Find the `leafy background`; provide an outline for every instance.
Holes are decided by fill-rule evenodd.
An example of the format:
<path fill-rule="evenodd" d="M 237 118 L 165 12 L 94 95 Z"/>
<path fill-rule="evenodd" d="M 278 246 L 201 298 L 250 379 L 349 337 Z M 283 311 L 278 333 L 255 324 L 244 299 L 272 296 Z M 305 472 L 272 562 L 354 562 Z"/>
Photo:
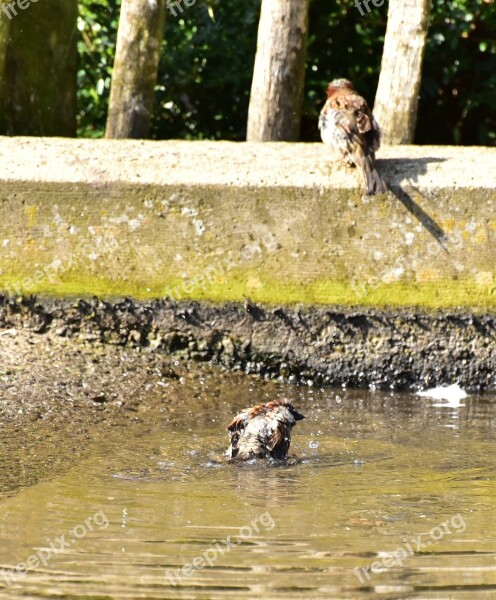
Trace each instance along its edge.
<path fill-rule="evenodd" d="M 260 0 L 198 0 L 175 17 L 167 10 L 151 138 L 213 139 L 243 140 L 245 136 L 250 87 L 255 53 Z M 496 0 L 434 0 L 425 58 L 420 98 L 416 142 L 422 144 L 496 145 Z M 311 0 L 306 82 L 301 137 L 303 141 L 319 140 L 316 123 L 327 82 L 338 75 L 353 79 L 357 88 L 372 104 L 378 79 L 386 24 L 387 3 L 362 17 L 352 0 Z M 84 137 L 100 137 L 104 131 L 120 4 L 119 0 L 80 0 L 79 7 L 78 133 Z"/>

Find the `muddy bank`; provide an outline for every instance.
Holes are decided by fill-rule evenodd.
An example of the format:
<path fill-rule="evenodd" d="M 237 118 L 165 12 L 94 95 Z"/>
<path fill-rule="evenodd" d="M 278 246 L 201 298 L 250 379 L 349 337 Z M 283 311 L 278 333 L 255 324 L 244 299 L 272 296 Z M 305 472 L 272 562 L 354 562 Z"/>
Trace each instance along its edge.
<path fill-rule="evenodd" d="M 164 437 L 172 423 L 175 427 L 187 412 L 201 422 L 210 422 L 221 402 L 233 407 L 229 414 L 240 408 L 239 387 L 244 374 L 227 374 L 207 364 L 194 363 L 138 346 L 133 347 L 104 344 L 60 336 L 49 328 L 41 334 L 35 322 L 14 318 L 9 328 L 0 328 L 0 469 L 2 476 L 0 483 L 0 498 L 14 494 L 18 490 L 60 475 L 85 459 L 99 445 L 119 434 L 119 429 L 141 428 L 146 432 L 149 422 L 164 429 Z M 227 442 L 227 418 L 218 422 L 219 438 L 213 450 L 222 449 Z M 274 383 L 262 382 L 268 398 L 274 396 Z"/>
<path fill-rule="evenodd" d="M 148 349 L 147 356 L 177 358 L 223 365 L 227 369 L 259 374 L 267 378 L 277 378 L 296 383 L 392 389 L 411 389 L 456 382 L 471 390 L 496 390 L 496 315 L 477 315 L 455 312 L 422 313 L 400 309 L 390 310 L 308 307 L 265 307 L 247 303 L 233 303 L 220 306 L 195 302 L 178 303 L 166 301 L 136 302 L 129 300 L 106 302 L 97 299 L 72 301 L 27 299 L 15 300 L 2 297 L 0 301 L 0 329 L 19 328 L 39 335 L 45 334 L 77 341 Z"/>

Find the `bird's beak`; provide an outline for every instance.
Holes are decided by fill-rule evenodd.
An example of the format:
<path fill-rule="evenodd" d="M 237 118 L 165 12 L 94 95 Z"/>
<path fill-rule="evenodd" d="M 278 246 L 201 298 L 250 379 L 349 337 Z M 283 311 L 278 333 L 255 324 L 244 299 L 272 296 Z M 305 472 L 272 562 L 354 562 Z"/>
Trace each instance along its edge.
<path fill-rule="evenodd" d="M 295 421 L 301 420 L 305 418 L 305 416 L 298 412 L 294 410 L 292 412 L 293 418 L 294 416 Z"/>

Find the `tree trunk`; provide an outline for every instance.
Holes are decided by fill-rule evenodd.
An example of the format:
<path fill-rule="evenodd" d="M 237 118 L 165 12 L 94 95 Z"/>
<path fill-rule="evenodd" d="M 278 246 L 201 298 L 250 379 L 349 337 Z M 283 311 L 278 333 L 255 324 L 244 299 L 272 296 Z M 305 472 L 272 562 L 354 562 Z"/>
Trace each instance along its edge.
<path fill-rule="evenodd" d="M 7 131 L 5 110 L 6 104 L 6 90 L 7 90 L 5 74 L 7 49 L 10 35 L 10 21 L 4 18 L 0 18 L 0 134 Z"/>
<path fill-rule="evenodd" d="M 430 0 L 389 0 L 388 17 L 380 75 L 374 108 L 374 115 L 382 129 L 384 142 L 391 144 L 406 144 L 413 143 L 417 116 L 418 101 L 426 36 L 428 31 L 431 6 Z"/>
<path fill-rule="evenodd" d="M 162 41 L 165 11 L 165 0 L 122 0 L 115 60 L 113 70 L 106 133 L 106 138 L 146 138 L 148 134 L 153 104 L 160 54 L 160 45 Z"/>
<path fill-rule="evenodd" d="M 257 48 L 248 115 L 247 140 L 260 142 L 267 141 L 297 141 L 299 137 L 304 85 L 306 47 L 308 32 L 308 18 L 309 0 L 262 0 L 261 13 L 258 32 Z"/>
<path fill-rule="evenodd" d="M 11 135 L 76 136 L 76 87 L 77 65 L 77 0 L 43 0 L 43 2 L 21 3 L 6 3 L 0 17 L 0 108 L 2 112 L 0 119 L 0 133 Z"/>

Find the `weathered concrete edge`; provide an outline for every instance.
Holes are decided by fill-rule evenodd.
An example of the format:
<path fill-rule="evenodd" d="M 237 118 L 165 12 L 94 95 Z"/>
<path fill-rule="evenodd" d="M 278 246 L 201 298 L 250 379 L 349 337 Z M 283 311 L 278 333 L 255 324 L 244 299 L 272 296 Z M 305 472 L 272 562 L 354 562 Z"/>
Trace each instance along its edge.
<path fill-rule="evenodd" d="M 139 299 L 164 298 L 210 300 L 220 302 L 249 300 L 268 303 L 344 304 L 351 306 L 381 306 L 464 307 L 480 314 L 496 308 L 496 150 L 475 148 L 404 147 L 381 149 L 380 167 L 395 193 L 371 199 L 362 198 L 356 173 L 331 166 L 327 150 L 319 144 L 259 144 L 66 140 L 26 138 L 0 138 L 0 150 L 9 155 L 0 165 L 0 287 L 14 296 L 34 293 L 60 297 L 94 295 L 109 298 L 127 295 Z M 440 244 L 439 230 L 445 233 L 447 253 Z"/>
<path fill-rule="evenodd" d="M 137 302 L 127 299 L 108 303 L 98 299 L 73 301 L 29 298 L 15 300 L 0 296 L 0 328 L 22 327 L 38 334 L 53 334 L 82 341 L 144 347 L 148 351 L 172 354 L 191 360 L 210 361 L 231 369 L 303 384 L 415 390 L 431 386 L 457 382 L 468 390 L 496 390 L 496 314 L 476 316 L 460 310 L 431 313 L 401 309 L 380 310 L 339 307 L 266 307 L 246 302 L 215 305 L 204 302 L 173 302 L 167 301 Z"/>
<path fill-rule="evenodd" d="M 479 313 L 496 308 L 496 275 L 493 257 L 496 252 L 496 204 L 484 189 L 480 196 L 475 189 L 468 205 L 465 192 L 454 192 L 433 204 L 448 235 L 447 253 L 395 198 L 373 199 L 374 206 L 361 206 L 354 192 L 342 192 L 323 202 L 319 192 L 281 187 L 269 189 L 208 187 L 177 188 L 120 184 L 112 186 L 38 184 L 35 189 L 21 182 L 4 184 L 0 190 L 0 242 L 0 287 L 12 295 L 35 293 L 58 297 L 93 295 L 104 297 L 129 296 L 139 299 L 162 298 L 237 301 L 247 298 L 259 302 L 383 306 L 466 307 Z M 160 211 L 164 195 L 172 207 L 163 215 Z M 205 274 L 216 270 L 215 281 L 205 279 Z M 464 219 L 456 221 L 453 211 L 463 211 Z"/>
<path fill-rule="evenodd" d="M 40 183 L 87 183 L 102 185 L 122 182 L 139 185 L 215 185 L 241 187 L 264 187 L 285 186 L 290 187 L 356 190 L 358 179 L 354 170 L 344 169 L 334 164 L 328 148 L 319 143 L 263 143 L 166 140 L 167 141 L 10 137 L 0 137 L 0 154 L 7 159 L 0 161 L 0 181 L 28 181 Z M 382 146 L 378 154 L 379 166 L 390 184 L 397 185 L 412 185 L 422 191 L 451 190 L 496 189 L 496 148 L 443 146 L 409 146 Z"/>

